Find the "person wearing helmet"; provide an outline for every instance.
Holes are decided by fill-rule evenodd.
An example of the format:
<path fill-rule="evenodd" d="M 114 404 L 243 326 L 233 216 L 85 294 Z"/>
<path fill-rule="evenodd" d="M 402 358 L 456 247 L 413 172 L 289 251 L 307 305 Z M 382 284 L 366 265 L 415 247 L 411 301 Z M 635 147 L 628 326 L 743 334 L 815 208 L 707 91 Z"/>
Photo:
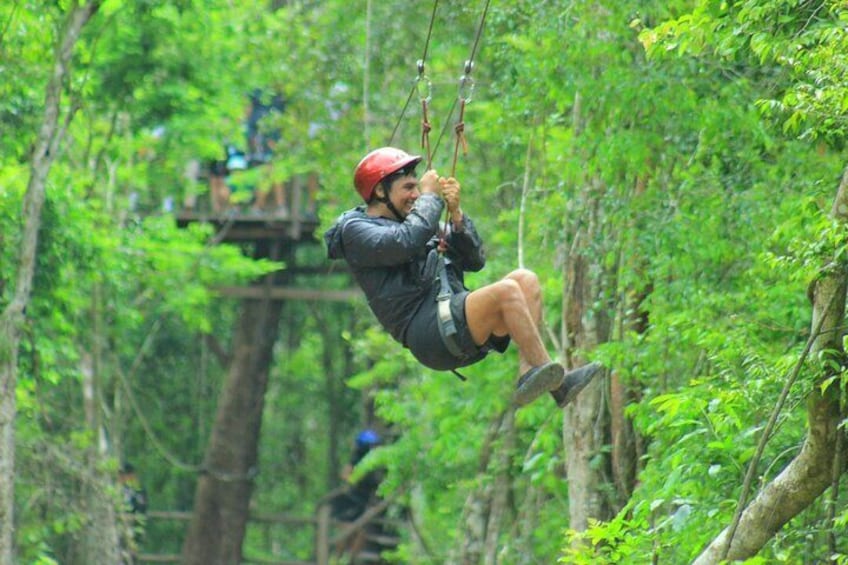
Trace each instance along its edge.
<path fill-rule="evenodd" d="M 380 443 L 380 437 L 378 433 L 370 428 L 366 428 L 358 434 L 355 441 L 357 452 L 363 451 L 366 452 Z M 363 454 L 357 458 L 357 460 L 362 458 Z"/>
<path fill-rule="evenodd" d="M 354 186 L 365 203 L 342 214 L 325 234 L 329 258 L 346 260 L 355 279 L 364 292 L 371 309 L 383 327 L 424 365 L 435 370 L 453 370 L 478 362 L 493 350 L 503 353 L 513 340 L 519 349 L 519 378 L 515 398 L 517 405 L 525 405 L 546 392 L 550 392 L 559 406 L 565 406 L 601 370 L 599 365 L 591 364 L 566 374 L 562 365 L 552 360 L 545 347 L 539 330 L 542 318 L 541 293 L 538 277 L 528 269 L 517 269 L 496 282 L 472 291 L 464 286 L 464 273 L 480 271 L 486 263 L 483 244 L 473 222 L 460 208 L 460 183 L 454 178 L 440 177 L 435 170 L 428 170 L 419 180 L 414 170 L 422 158 L 393 147 L 383 147 L 367 154 L 354 170 Z M 446 338 L 437 300 L 445 294 L 439 285 L 441 279 L 449 286 L 449 319 L 455 330 L 450 340 Z M 439 219 L 446 205 L 449 219 L 440 238 Z"/>
<path fill-rule="evenodd" d="M 371 451 L 382 443 L 379 434 L 371 429 L 365 429 L 358 434 L 356 438 L 353 452 L 350 459 L 340 473 L 340 478 L 348 484 L 348 488 L 344 489 L 339 495 L 333 499 L 333 514 L 336 519 L 346 521 L 353 521 L 362 514 L 376 493 L 384 473 L 380 470 L 373 470 L 363 476 L 355 483 L 350 480 L 354 469 Z"/>

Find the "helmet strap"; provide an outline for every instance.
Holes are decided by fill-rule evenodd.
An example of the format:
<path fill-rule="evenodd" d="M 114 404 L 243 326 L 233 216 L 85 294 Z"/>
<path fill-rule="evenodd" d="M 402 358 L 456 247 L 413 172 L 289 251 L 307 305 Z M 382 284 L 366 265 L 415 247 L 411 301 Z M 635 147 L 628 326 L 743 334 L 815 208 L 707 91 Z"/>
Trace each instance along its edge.
<path fill-rule="evenodd" d="M 398 211 L 391 201 L 387 199 L 385 203 L 386 203 L 386 205 L 389 209 L 396 217 L 399 221 L 403 222 L 405 218 L 405 215 Z"/>
<path fill-rule="evenodd" d="M 404 221 L 405 217 L 394 205 L 391 201 L 389 196 L 390 188 L 385 186 L 385 184 L 383 185 L 384 191 L 384 196 L 374 196 L 378 201 L 385 204 L 387 208 L 391 211 L 400 222 Z"/>

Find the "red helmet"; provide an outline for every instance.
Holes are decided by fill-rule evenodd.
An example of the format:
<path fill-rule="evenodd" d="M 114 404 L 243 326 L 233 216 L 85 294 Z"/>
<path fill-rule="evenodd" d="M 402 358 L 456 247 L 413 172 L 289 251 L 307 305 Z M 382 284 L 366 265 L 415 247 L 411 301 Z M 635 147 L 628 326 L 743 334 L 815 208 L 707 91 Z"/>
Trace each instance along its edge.
<path fill-rule="evenodd" d="M 357 191 L 365 202 L 369 202 L 378 183 L 388 176 L 408 166 L 414 166 L 422 160 L 422 156 L 411 155 L 400 149 L 389 147 L 384 147 L 375 150 L 366 155 L 357 166 L 354 173 L 354 184 Z"/>

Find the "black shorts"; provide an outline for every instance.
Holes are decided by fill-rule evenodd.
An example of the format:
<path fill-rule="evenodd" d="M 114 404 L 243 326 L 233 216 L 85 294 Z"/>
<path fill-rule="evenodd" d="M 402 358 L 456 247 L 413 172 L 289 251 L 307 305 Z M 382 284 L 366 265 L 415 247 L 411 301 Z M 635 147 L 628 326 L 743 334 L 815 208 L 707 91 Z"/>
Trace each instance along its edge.
<path fill-rule="evenodd" d="M 509 336 L 499 337 L 492 335 L 488 341 L 481 346 L 475 344 L 467 324 L 465 312 L 465 301 L 470 291 L 465 291 L 452 295 L 450 304 L 452 316 L 457 329 L 456 340 L 463 355 L 462 359 L 455 356 L 446 348 L 441 336 L 438 325 L 437 303 L 434 296 L 428 297 L 413 317 L 406 333 L 405 345 L 422 365 L 437 370 L 450 370 L 470 365 L 482 359 L 492 350 L 502 353 L 506 350 L 510 342 Z"/>

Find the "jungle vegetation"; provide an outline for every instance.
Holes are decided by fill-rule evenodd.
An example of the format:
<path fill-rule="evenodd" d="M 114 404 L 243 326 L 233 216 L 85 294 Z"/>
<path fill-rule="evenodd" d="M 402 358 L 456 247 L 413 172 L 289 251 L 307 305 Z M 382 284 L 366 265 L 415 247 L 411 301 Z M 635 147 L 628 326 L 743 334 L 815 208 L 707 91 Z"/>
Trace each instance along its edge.
<path fill-rule="evenodd" d="M 356 472 L 386 468 L 381 494 L 406 507 L 412 525 L 389 558 L 398 563 L 848 563 L 845 469 L 848 170 L 848 6 L 837 0 L 458 1 L 274 0 L 253 3 L 218 0 L 11 0 L 0 4 L 0 563 L 53 564 L 117 563 L 126 545 L 117 469 L 130 460 L 146 488 L 152 510 L 193 512 L 193 524 L 148 519 L 140 550 L 203 563 L 196 547 L 220 547 L 216 563 L 236 563 L 227 550 L 251 559 L 311 559 L 314 541 L 309 529 L 257 526 L 246 513 L 312 516 L 320 499 L 336 487 L 356 429 L 375 416 L 394 436 Z M 209 223 L 178 227 L 173 214 L 188 202 L 208 203 L 207 182 L 186 174 L 187 165 L 219 159 L 224 142 L 243 139 L 245 97 L 256 87 L 286 97 L 274 160 L 289 177 L 318 172 L 318 224 L 323 228 L 356 203 L 351 170 L 366 151 L 389 143 L 421 152 L 421 83 L 428 84 L 433 164 L 444 175 L 452 170 L 459 97 L 467 98 L 462 116 L 467 152 L 459 146 L 455 172 L 463 187 L 463 206 L 487 242 L 488 266 L 468 281 L 474 288 L 521 266 L 535 270 L 543 283 L 548 348 L 571 367 L 598 360 L 608 371 L 564 411 L 545 398 L 517 411 L 510 405 L 518 361 L 513 350 L 464 370 L 467 381 L 424 369 L 378 328 L 364 301 L 280 300 L 272 306 L 221 295 L 216 288 L 247 284 L 285 265 L 217 241 Z M 249 336 L 265 343 L 255 374 L 263 378 L 250 400 L 258 408 L 233 439 L 220 416 Z M 215 537 L 202 523 L 224 489 L 241 525 Z M 229 482 L 209 470 L 211 443 L 246 448 Z M 326 268 L 300 284 L 328 292 L 351 286 Z M 324 252 L 318 238 L 301 252 L 320 265 Z"/>

